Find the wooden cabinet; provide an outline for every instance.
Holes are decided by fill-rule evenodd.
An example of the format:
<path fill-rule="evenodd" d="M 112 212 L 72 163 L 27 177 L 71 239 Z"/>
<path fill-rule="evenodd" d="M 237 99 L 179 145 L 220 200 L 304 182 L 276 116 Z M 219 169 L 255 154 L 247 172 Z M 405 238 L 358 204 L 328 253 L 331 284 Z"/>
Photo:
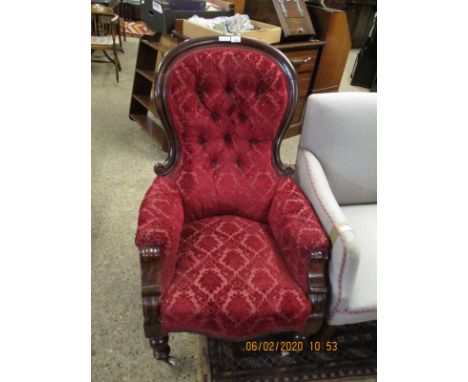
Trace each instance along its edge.
<path fill-rule="evenodd" d="M 317 37 L 326 42 L 322 54 L 317 73 L 317 78 L 314 84 L 313 91 L 314 93 L 338 91 L 344 71 L 351 46 L 351 39 L 347 20 L 347 16 L 345 12 L 337 9 L 317 7 L 318 6 L 308 5 L 308 10 L 317 32 Z"/>
<path fill-rule="evenodd" d="M 305 102 L 308 96 L 312 91 L 317 73 L 317 70 L 324 42 L 317 40 L 313 41 L 307 41 L 291 43 L 281 43 L 273 45 L 283 52 L 289 59 L 296 69 L 298 85 L 298 100 L 292 122 L 285 135 L 285 138 L 300 134 L 304 115 L 304 108 Z"/>
<path fill-rule="evenodd" d="M 315 35 L 314 27 L 307 12 L 306 6 L 303 0 L 297 0 L 293 1 L 285 0 L 248 0 L 245 4 L 245 12 L 252 19 L 281 27 L 283 35 L 282 41 L 285 41 L 292 37 L 291 41 L 297 41 L 298 36 L 301 40 Z"/>
<path fill-rule="evenodd" d="M 373 24 L 374 19 L 377 9 L 377 0 L 325 0 L 326 7 L 339 9 L 345 11 L 347 15 L 349 28 L 351 36 L 352 44 L 352 49 L 359 49 L 363 47 L 368 37 Z"/>
<path fill-rule="evenodd" d="M 153 95 L 153 90 L 157 67 L 164 54 L 179 43 L 183 39 L 165 34 L 157 34 L 153 36 L 143 36 L 140 41 L 129 113 L 129 117 L 150 133 L 161 146 L 163 150 L 167 151 L 167 141 L 162 125 L 157 115 Z M 283 52 L 289 59 L 295 68 L 297 73 L 299 97 L 292 123 L 286 133 L 285 138 L 300 134 L 303 120 L 305 100 L 312 91 L 324 42 L 318 40 L 308 41 L 274 44 L 274 46 Z"/>
<path fill-rule="evenodd" d="M 352 38 L 352 45 L 353 49 L 359 49 L 363 47 L 366 41 L 373 24 L 374 18 L 376 12 L 377 4 L 377 0 L 355 0 L 353 1 L 347 1 L 345 9 L 347 15 Z"/>

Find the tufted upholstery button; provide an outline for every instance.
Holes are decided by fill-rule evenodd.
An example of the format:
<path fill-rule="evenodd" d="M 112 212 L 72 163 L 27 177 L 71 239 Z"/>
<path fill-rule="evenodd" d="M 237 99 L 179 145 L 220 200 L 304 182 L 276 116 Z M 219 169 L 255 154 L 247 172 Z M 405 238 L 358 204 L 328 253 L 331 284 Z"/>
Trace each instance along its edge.
<path fill-rule="evenodd" d="M 251 146 L 255 146 L 258 142 L 258 140 L 254 138 L 250 140 L 250 144 Z"/>
<path fill-rule="evenodd" d="M 229 86 L 226 86 L 225 91 L 227 94 L 231 94 L 233 93 L 233 89 L 231 85 L 227 85 Z"/>
<path fill-rule="evenodd" d="M 239 113 L 239 118 L 241 122 L 245 122 L 248 118 L 246 114 L 243 113 Z"/>
<path fill-rule="evenodd" d="M 265 93 L 266 89 L 266 84 L 263 82 L 259 84 L 256 89 L 255 93 L 257 97 L 264 93 Z"/>
<path fill-rule="evenodd" d="M 200 135 L 198 139 L 198 142 L 202 145 L 206 143 L 206 139 L 205 138 L 203 135 Z"/>
<path fill-rule="evenodd" d="M 199 84 L 196 84 L 195 90 L 196 94 L 200 97 L 202 95 L 203 91 L 203 90 L 202 86 L 198 83 Z"/>
<path fill-rule="evenodd" d="M 241 167 L 243 163 L 242 162 L 241 158 L 238 158 L 236 161 L 236 165 L 239 167 Z"/>
<path fill-rule="evenodd" d="M 216 122 L 217 121 L 220 119 L 219 113 L 215 111 L 213 112 L 212 112 L 211 116 L 212 120 Z"/>
<path fill-rule="evenodd" d="M 216 158 L 212 158 L 214 159 L 211 159 L 211 167 L 216 167 L 218 163 L 218 160 Z"/>
<path fill-rule="evenodd" d="M 232 138 L 230 134 L 228 133 L 227 132 L 224 136 L 224 140 L 226 144 L 232 144 Z"/>

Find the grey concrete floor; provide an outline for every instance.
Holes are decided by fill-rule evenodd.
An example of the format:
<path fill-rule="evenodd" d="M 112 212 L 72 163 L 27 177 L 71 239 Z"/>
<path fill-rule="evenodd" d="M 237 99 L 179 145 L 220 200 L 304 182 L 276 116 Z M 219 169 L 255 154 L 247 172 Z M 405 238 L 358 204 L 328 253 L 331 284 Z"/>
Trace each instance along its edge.
<path fill-rule="evenodd" d="M 138 45 L 138 39 L 128 38 L 124 45 L 125 53 L 119 55 L 122 66 L 119 83 L 116 82 L 113 64 L 91 63 L 92 81 L 92 381 L 97 382 L 134 381 L 142 382 L 151 381 L 162 382 L 197 381 L 201 379 L 199 345 L 199 336 L 191 334 L 170 334 L 171 353 L 177 358 L 177 368 L 154 360 L 148 343 L 143 334 L 140 292 L 139 260 L 134 240 L 139 205 L 147 189 L 154 179 L 153 164 L 164 161 L 165 155 L 151 137 L 128 118 L 128 113 Z M 282 148 L 283 162 L 294 163 L 300 137 L 295 137 L 284 141 Z"/>
<path fill-rule="evenodd" d="M 125 53 L 120 55 L 122 66 L 120 83 L 116 83 L 114 69 L 111 64 L 95 63 L 91 64 L 92 78 L 92 377 L 94 382 L 129 381 L 156 381 L 160 382 L 179 381 L 194 381 L 197 369 L 198 345 L 197 336 L 186 334 L 171 335 L 172 354 L 178 358 L 178 368 L 171 368 L 154 360 L 148 343 L 143 334 L 140 291 L 139 258 L 133 241 L 139 206 L 144 194 L 154 178 L 153 163 L 164 160 L 164 155 L 149 135 L 128 118 L 128 112 L 138 44 L 138 40 L 129 38 L 125 44 Z"/>

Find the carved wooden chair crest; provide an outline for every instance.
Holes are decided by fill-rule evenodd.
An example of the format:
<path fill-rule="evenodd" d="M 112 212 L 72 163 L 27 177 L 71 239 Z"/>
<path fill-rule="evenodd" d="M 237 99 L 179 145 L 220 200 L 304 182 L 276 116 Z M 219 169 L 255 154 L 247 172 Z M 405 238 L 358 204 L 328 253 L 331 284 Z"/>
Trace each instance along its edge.
<path fill-rule="evenodd" d="M 199 333 L 232 340 L 238 340 L 278 331 L 297 331 L 309 336 L 317 331 L 322 323 L 326 291 L 324 269 L 329 247 L 329 241 L 310 204 L 291 178 L 292 170 L 283 165 L 279 156 L 279 147 L 284 133 L 291 120 L 297 97 L 296 73 L 288 60 L 278 49 L 245 37 L 240 43 L 220 42 L 216 36 L 185 41 L 170 51 L 161 62 L 155 88 L 158 113 L 166 129 L 170 147 L 167 163 L 155 167 L 157 177 L 146 194 L 141 206 L 136 237 L 136 243 L 140 251 L 145 336 L 149 338 L 157 359 L 169 360 L 168 333 L 182 331 Z"/>

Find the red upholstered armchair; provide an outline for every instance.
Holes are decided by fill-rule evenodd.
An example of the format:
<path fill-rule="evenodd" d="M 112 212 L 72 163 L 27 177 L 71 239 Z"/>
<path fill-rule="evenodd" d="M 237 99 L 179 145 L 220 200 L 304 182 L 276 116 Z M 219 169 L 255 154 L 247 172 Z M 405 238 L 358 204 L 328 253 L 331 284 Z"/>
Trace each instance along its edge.
<path fill-rule="evenodd" d="M 161 62 L 155 87 L 157 108 L 169 140 L 169 155 L 166 164 L 154 167 L 158 176 L 146 194 L 141 206 L 135 243 L 140 251 L 145 336 L 150 339 L 156 359 L 169 359 L 168 332 L 195 332 L 226 339 L 237 340 L 277 331 L 297 331 L 307 335 L 316 332 L 322 324 L 326 291 L 324 269 L 329 249 L 329 241 L 310 204 L 291 178 L 292 170 L 284 166 L 279 157 L 279 148 L 282 137 L 291 120 L 297 97 L 296 73 L 288 60 L 278 49 L 244 37 L 240 43 L 222 42 L 215 37 L 188 40 L 171 50 Z"/>

